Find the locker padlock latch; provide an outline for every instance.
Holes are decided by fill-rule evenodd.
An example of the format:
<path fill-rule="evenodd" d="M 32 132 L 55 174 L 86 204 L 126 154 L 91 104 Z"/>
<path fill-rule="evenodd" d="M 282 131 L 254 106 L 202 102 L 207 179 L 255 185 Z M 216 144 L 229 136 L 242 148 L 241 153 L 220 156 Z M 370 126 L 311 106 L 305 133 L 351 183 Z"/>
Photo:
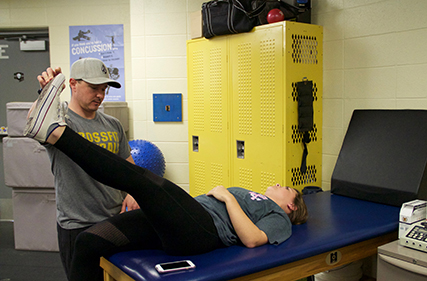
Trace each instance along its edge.
<path fill-rule="evenodd" d="M 193 152 L 198 152 L 199 150 L 199 137 L 197 136 L 192 136 L 192 140 Z"/>
<path fill-rule="evenodd" d="M 238 141 L 236 142 L 237 152 L 237 158 L 244 159 L 245 153 L 245 148 L 244 141 Z"/>

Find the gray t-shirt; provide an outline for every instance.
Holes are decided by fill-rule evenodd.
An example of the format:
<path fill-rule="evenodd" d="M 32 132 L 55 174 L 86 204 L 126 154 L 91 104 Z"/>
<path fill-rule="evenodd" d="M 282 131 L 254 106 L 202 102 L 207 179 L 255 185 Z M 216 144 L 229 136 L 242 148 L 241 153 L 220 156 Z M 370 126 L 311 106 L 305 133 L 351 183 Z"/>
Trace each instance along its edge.
<path fill-rule="evenodd" d="M 92 178 L 82 169 L 63 153 L 51 145 L 46 146 L 51 163 L 51 168 L 55 178 L 57 214 L 57 221 L 62 228 L 67 229 L 74 229 L 89 226 L 106 219 L 120 212 L 123 199 L 123 192 L 100 183 Z M 116 154 L 125 159 L 130 156 L 130 148 L 123 128 L 120 122 L 115 118 L 98 111 L 94 119 L 85 119 L 72 111 L 68 110 L 66 122 L 68 126 L 88 140 Z"/>
<path fill-rule="evenodd" d="M 274 201 L 263 195 L 252 191 L 237 187 L 232 187 L 228 189 L 236 199 L 244 212 L 254 224 L 266 234 L 270 244 L 279 244 L 283 242 L 291 236 L 292 229 L 292 225 L 288 216 L 281 207 L 278 206 Z M 227 247 L 241 242 L 240 241 L 233 227 L 224 203 L 214 198 L 213 196 L 202 195 L 194 198 L 211 214 L 221 240 Z"/>

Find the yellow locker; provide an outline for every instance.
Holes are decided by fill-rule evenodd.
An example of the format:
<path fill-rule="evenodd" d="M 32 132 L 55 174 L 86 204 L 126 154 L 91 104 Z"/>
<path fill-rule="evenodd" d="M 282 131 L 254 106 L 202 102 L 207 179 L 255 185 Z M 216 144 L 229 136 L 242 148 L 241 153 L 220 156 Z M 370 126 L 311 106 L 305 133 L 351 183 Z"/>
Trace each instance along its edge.
<path fill-rule="evenodd" d="M 229 154 L 228 141 L 229 137 L 228 124 L 228 87 L 227 38 L 218 38 L 218 40 L 193 40 L 188 42 L 187 47 L 188 89 L 188 113 L 191 117 L 188 122 L 189 138 L 189 157 L 191 194 L 195 196 L 205 193 L 217 185 L 229 185 Z"/>
<path fill-rule="evenodd" d="M 209 40 L 203 39 L 189 40 L 187 44 L 189 104 L 190 182 L 190 193 L 194 196 L 205 193 L 217 185 L 244 187 L 263 193 L 268 186 L 278 183 L 301 189 L 307 185 L 321 185 L 322 111 L 322 27 L 318 26 L 292 22 L 282 22 L 257 27 L 252 32 L 214 38 Z M 312 81 L 313 85 L 314 130 L 310 132 L 310 141 L 308 145 L 307 172 L 302 173 L 300 169 L 303 151 L 302 134 L 298 129 L 298 102 L 297 83 L 304 80 Z M 212 129 L 201 128 L 198 124 L 210 125 Z M 213 121 L 218 125 L 217 130 L 212 130 Z M 221 114 L 220 121 L 212 116 Z M 215 60 L 212 52 L 220 54 Z"/>
<path fill-rule="evenodd" d="M 283 80 L 286 98 L 285 107 L 284 123 L 285 127 L 286 150 L 284 156 L 286 165 L 284 166 L 285 184 L 300 190 L 305 186 L 312 185 L 321 187 L 322 177 L 322 106 L 323 72 L 323 28 L 320 26 L 305 24 L 301 24 L 289 22 L 284 27 L 284 67 L 285 71 Z M 307 173 L 301 173 L 300 169 L 303 149 L 302 138 L 302 134 L 298 129 L 298 95 L 295 83 L 305 79 L 313 82 L 313 89 L 314 129 L 310 134 L 310 143 L 308 144 L 307 169 Z"/>
<path fill-rule="evenodd" d="M 282 81 L 283 73 L 282 52 L 282 24 L 249 33 L 236 34 L 229 42 L 230 50 L 231 109 L 231 144 L 232 148 L 231 163 L 231 185 L 250 189 L 264 194 L 266 187 L 278 183 L 282 184 L 283 154 L 283 135 L 282 131 L 283 97 Z M 237 150 L 241 151 L 241 147 L 244 147 L 244 155 L 237 156 Z"/>

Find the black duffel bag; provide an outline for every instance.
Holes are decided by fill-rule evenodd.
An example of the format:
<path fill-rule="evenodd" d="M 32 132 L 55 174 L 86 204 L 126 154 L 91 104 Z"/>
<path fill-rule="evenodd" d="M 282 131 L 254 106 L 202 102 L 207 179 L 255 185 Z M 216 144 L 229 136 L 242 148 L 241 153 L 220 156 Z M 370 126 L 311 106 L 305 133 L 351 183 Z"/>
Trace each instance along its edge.
<path fill-rule="evenodd" d="M 202 14 L 203 26 L 202 30 L 204 38 L 211 38 L 215 36 L 247 32 L 253 29 L 258 24 L 258 16 L 263 10 L 266 2 L 260 1 L 257 7 L 252 8 L 252 0 L 214 0 L 202 4 Z"/>

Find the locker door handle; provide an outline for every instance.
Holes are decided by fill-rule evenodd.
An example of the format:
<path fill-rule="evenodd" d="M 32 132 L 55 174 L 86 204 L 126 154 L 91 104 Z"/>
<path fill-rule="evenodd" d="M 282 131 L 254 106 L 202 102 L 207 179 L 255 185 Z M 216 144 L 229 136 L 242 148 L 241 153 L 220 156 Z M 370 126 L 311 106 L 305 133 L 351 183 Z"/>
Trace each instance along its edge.
<path fill-rule="evenodd" d="M 245 157 L 245 146 L 244 141 L 236 141 L 237 157 L 237 158 L 244 159 Z"/>
<path fill-rule="evenodd" d="M 390 264 L 399 268 L 401 268 L 410 272 L 416 273 L 425 276 L 427 276 L 427 270 L 425 267 L 418 265 L 414 263 L 411 264 L 411 263 L 387 256 L 378 253 L 378 257 L 384 261 Z"/>
<path fill-rule="evenodd" d="M 192 136 L 192 144 L 193 152 L 198 152 L 199 150 L 199 137 L 197 136 Z"/>

